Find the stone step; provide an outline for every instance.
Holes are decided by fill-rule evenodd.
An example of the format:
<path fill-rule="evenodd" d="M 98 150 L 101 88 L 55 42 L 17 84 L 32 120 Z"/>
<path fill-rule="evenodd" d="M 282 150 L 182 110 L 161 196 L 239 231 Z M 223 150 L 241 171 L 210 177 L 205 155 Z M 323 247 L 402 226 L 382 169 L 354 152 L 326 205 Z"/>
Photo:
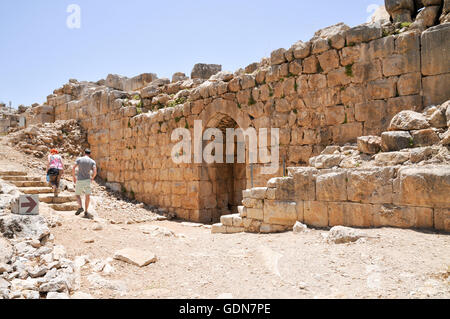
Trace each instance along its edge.
<path fill-rule="evenodd" d="M 69 203 L 67 204 L 54 204 L 50 205 L 51 208 L 56 211 L 77 211 L 78 209 L 78 204 L 74 203 Z"/>
<path fill-rule="evenodd" d="M 245 232 L 245 231 L 244 227 L 238 227 L 226 226 L 221 223 L 216 224 L 212 225 L 211 232 L 213 234 L 232 234 Z"/>
<path fill-rule="evenodd" d="M 48 187 L 48 183 L 47 182 L 39 181 L 11 181 L 12 185 L 13 184 L 17 187 Z"/>
<path fill-rule="evenodd" d="M 1 178 L 6 181 L 41 181 L 41 177 L 23 176 L 5 176 Z"/>
<path fill-rule="evenodd" d="M 40 202 L 51 204 L 61 204 L 65 203 L 74 202 L 76 201 L 76 196 L 70 195 L 61 195 L 61 194 L 57 197 L 52 196 L 54 195 L 40 195 L 39 198 Z"/>
<path fill-rule="evenodd" d="M 53 192 L 52 188 L 50 187 L 22 187 L 18 189 L 25 194 L 52 194 Z"/>
<path fill-rule="evenodd" d="M 27 176 L 28 173 L 23 171 L 0 171 L 0 177 L 15 176 Z"/>
<path fill-rule="evenodd" d="M 230 214 L 228 215 L 222 215 L 220 219 L 220 223 L 224 226 L 229 227 L 241 227 L 243 226 L 242 222 L 243 223 L 242 219 L 240 216 L 240 214 Z"/>

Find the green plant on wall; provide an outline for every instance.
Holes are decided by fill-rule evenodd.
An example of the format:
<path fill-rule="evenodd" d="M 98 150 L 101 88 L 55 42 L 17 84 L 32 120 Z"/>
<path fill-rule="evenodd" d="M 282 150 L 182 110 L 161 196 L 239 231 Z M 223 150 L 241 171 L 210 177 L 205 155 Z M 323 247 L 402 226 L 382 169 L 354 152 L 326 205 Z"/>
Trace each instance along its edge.
<path fill-rule="evenodd" d="M 182 117 L 176 117 L 175 120 L 176 123 L 180 122 L 183 117 L 184 119 L 184 116 L 180 116 Z"/>
<path fill-rule="evenodd" d="M 347 124 L 348 122 L 348 116 L 346 112 L 345 114 L 345 118 L 343 124 Z"/>
<path fill-rule="evenodd" d="M 352 77 L 353 77 L 353 64 L 348 64 L 350 65 L 346 65 L 345 68 L 345 72 L 347 76 Z"/>
<path fill-rule="evenodd" d="M 181 98 L 178 98 L 169 102 L 167 106 L 168 107 L 174 107 L 181 104 L 185 103 L 186 99 L 183 97 L 179 97 Z"/>
<path fill-rule="evenodd" d="M 402 22 L 400 25 L 401 28 L 408 28 L 410 27 L 412 23 L 410 22 Z"/>

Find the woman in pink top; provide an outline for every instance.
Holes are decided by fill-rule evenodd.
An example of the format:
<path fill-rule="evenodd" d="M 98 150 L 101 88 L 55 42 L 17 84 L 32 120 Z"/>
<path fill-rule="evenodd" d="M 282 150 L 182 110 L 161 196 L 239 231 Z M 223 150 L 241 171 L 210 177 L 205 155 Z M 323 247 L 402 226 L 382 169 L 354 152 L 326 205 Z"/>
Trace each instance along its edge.
<path fill-rule="evenodd" d="M 55 149 L 51 149 L 49 157 L 48 155 L 47 174 L 47 179 L 51 184 L 53 189 L 54 195 L 56 198 L 58 196 L 60 180 L 62 176 L 64 171 L 64 167 L 63 163 L 62 158 L 58 153 L 59 152 Z"/>

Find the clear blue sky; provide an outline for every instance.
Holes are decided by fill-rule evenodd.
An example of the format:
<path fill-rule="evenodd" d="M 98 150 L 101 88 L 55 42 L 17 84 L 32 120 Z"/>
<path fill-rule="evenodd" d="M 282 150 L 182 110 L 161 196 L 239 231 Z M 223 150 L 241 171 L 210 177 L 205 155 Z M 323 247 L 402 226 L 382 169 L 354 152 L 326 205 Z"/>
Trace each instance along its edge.
<path fill-rule="evenodd" d="M 230 0 L 168 0 L 162 1 L 137 0 L 0 0 L 0 101 L 12 101 L 14 106 L 21 104 L 30 105 L 35 102 L 42 103 L 49 94 L 72 78 L 94 81 L 104 78 L 111 72 L 131 77 L 146 72 L 155 72 L 160 77 L 170 77 L 178 70 L 189 75 L 194 64 L 201 62 L 222 64 L 224 70 L 234 71 L 253 62 L 259 62 L 262 57 L 269 56 L 270 52 L 281 47 L 289 48 L 297 40 L 308 41 L 318 29 L 343 21 L 351 26 L 364 23 L 369 15 L 366 10 L 370 4 L 384 4 L 383 0 Z M 67 6 L 75 3 L 81 7 L 81 29 L 70 29 L 66 26 Z"/>

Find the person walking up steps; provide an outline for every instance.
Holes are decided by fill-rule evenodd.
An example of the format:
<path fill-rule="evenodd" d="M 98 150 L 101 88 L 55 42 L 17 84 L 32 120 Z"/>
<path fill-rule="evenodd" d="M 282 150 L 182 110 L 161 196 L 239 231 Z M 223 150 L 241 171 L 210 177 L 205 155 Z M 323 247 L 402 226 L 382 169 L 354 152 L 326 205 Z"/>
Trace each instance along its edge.
<path fill-rule="evenodd" d="M 85 151 L 85 156 L 77 159 L 72 171 L 73 180 L 76 185 L 75 189 L 75 193 L 77 200 L 79 208 L 76 213 L 76 217 L 77 216 L 84 212 L 84 218 L 93 219 L 93 217 L 88 211 L 90 200 L 90 196 L 92 193 L 91 186 L 91 182 L 96 178 L 97 172 L 96 162 L 90 158 L 91 152 L 88 148 Z M 84 192 L 85 196 L 85 209 L 83 209 L 81 196 Z M 78 172 L 77 176 L 75 176 L 76 168 L 78 168 Z M 92 178 L 91 175 L 91 171 L 93 171 Z"/>
<path fill-rule="evenodd" d="M 52 149 L 48 157 L 47 166 L 47 181 L 51 184 L 54 193 L 54 197 L 58 197 L 59 191 L 60 181 L 62 176 L 64 172 L 64 167 L 63 163 L 62 158 L 58 153 L 59 153 L 56 149 Z"/>

